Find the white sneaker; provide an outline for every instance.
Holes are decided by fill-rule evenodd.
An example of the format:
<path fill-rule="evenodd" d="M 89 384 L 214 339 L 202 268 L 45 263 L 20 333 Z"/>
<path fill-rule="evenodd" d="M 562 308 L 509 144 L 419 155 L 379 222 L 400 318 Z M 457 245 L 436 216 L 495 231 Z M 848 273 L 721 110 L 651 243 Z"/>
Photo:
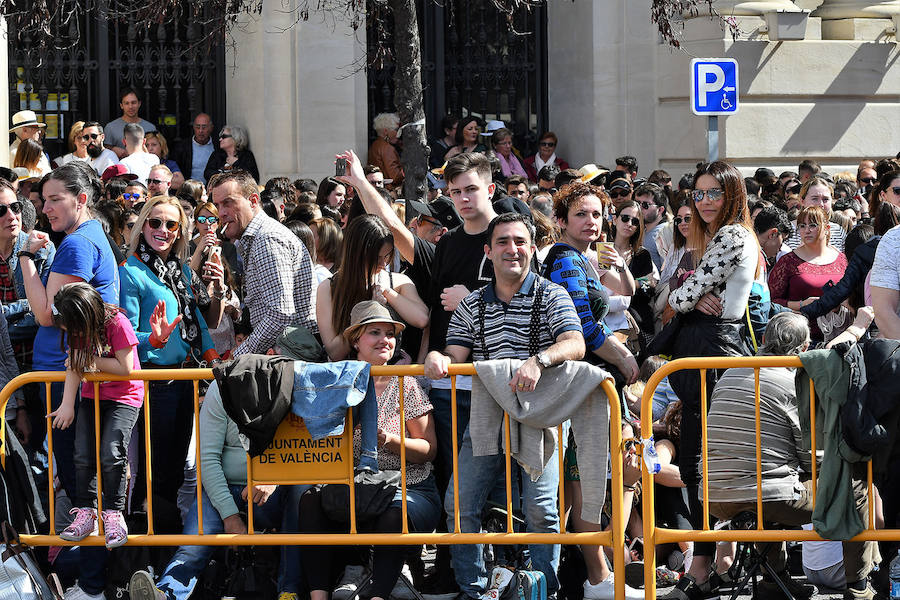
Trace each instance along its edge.
<path fill-rule="evenodd" d="M 131 600 L 166 600 L 166 594 L 160 590 L 155 584 L 153 576 L 148 571 L 139 570 L 134 573 L 130 579 L 128 590 L 129 596 Z"/>
<path fill-rule="evenodd" d="M 86 593 L 77 583 L 66 590 L 63 596 L 64 600 L 105 600 L 104 592 L 94 595 Z"/>
<path fill-rule="evenodd" d="M 404 563 L 401 573 L 390 595 L 391 599 L 396 600 L 417 600 L 417 595 L 410 589 L 413 587 L 411 571 L 408 566 Z"/>
<path fill-rule="evenodd" d="M 584 595 L 585 600 L 615 600 L 615 592 L 614 577 L 612 573 L 607 578 L 597 584 L 592 584 L 587 580 L 583 583 Z M 625 585 L 625 600 L 644 600 L 645 596 L 643 591 Z"/>
<path fill-rule="evenodd" d="M 335 589 L 332 595 L 332 600 L 347 600 L 355 595 L 358 589 L 368 580 L 369 576 L 368 570 L 364 566 L 358 565 L 348 565 L 345 569 L 341 579 L 338 585 Z"/>

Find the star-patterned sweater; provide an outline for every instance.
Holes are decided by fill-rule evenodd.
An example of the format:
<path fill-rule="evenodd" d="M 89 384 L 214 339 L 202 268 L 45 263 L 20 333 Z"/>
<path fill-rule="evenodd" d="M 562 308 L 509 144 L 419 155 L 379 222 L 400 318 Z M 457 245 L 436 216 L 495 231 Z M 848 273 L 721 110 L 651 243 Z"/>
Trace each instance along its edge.
<path fill-rule="evenodd" d="M 710 242 L 696 270 L 689 276 L 681 287 L 671 293 L 668 304 L 679 313 L 689 313 L 705 293 L 712 292 L 720 298 L 723 304 L 722 320 L 731 320 L 742 319 L 746 310 L 751 287 L 755 278 L 759 259 L 759 246 L 754 234 L 742 225 L 734 224 L 721 227 Z"/>

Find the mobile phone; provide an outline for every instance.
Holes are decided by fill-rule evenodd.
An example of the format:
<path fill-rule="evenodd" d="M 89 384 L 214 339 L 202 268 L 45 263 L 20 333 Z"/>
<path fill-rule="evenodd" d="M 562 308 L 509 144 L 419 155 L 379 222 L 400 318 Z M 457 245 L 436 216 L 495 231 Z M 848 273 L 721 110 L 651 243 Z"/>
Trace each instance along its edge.
<path fill-rule="evenodd" d="M 335 162 L 335 176 L 345 176 L 347 168 L 347 160 L 344 158 L 337 158 Z"/>
<path fill-rule="evenodd" d="M 222 250 L 221 246 L 215 245 L 217 246 L 211 246 L 209 250 L 209 255 L 211 259 L 215 255 L 219 260 L 221 263 L 221 254 Z"/>

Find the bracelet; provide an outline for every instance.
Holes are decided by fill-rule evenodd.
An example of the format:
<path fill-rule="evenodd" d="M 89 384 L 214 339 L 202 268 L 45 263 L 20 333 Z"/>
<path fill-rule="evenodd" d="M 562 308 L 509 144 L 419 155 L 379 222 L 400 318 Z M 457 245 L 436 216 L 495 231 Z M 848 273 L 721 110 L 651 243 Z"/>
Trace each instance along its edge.
<path fill-rule="evenodd" d="M 636 488 L 636 486 L 635 485 L 627 486 L 629 485 L 624 485 L 624 490 L 634 492 Z"/>
<path fill-rule="evenodd" d="M 28 250 L 21 250 L 17 255 L 18 259 L 24 258 L 26 257 L 31 259 L 34 260 L 36 256 L 35 253 L 27 251 Z"/>

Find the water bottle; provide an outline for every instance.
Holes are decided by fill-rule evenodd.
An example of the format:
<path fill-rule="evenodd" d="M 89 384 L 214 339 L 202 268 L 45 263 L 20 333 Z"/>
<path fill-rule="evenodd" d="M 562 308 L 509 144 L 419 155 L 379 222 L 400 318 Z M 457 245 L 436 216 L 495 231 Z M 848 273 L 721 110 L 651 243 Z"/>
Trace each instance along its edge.
<path fill-rule="evenodd" d="M 655 449 L 655 444 L 653 436 L 642 439 L 642 445 L 643 449 L 642 458 L 647 470 L 651 474 L 656 474 L 660 472 L 661 468 L 658 455 Z M 900 579 L 898 579 L 898 583 L 900 583 Z"/>
<path fill-rule="evenodd" d="M 900 599 L 900 550 L 898 550 L 898 555 L 891 561 L 889 574 L 890 580 L 890 598 L 895 599 Z"/>

